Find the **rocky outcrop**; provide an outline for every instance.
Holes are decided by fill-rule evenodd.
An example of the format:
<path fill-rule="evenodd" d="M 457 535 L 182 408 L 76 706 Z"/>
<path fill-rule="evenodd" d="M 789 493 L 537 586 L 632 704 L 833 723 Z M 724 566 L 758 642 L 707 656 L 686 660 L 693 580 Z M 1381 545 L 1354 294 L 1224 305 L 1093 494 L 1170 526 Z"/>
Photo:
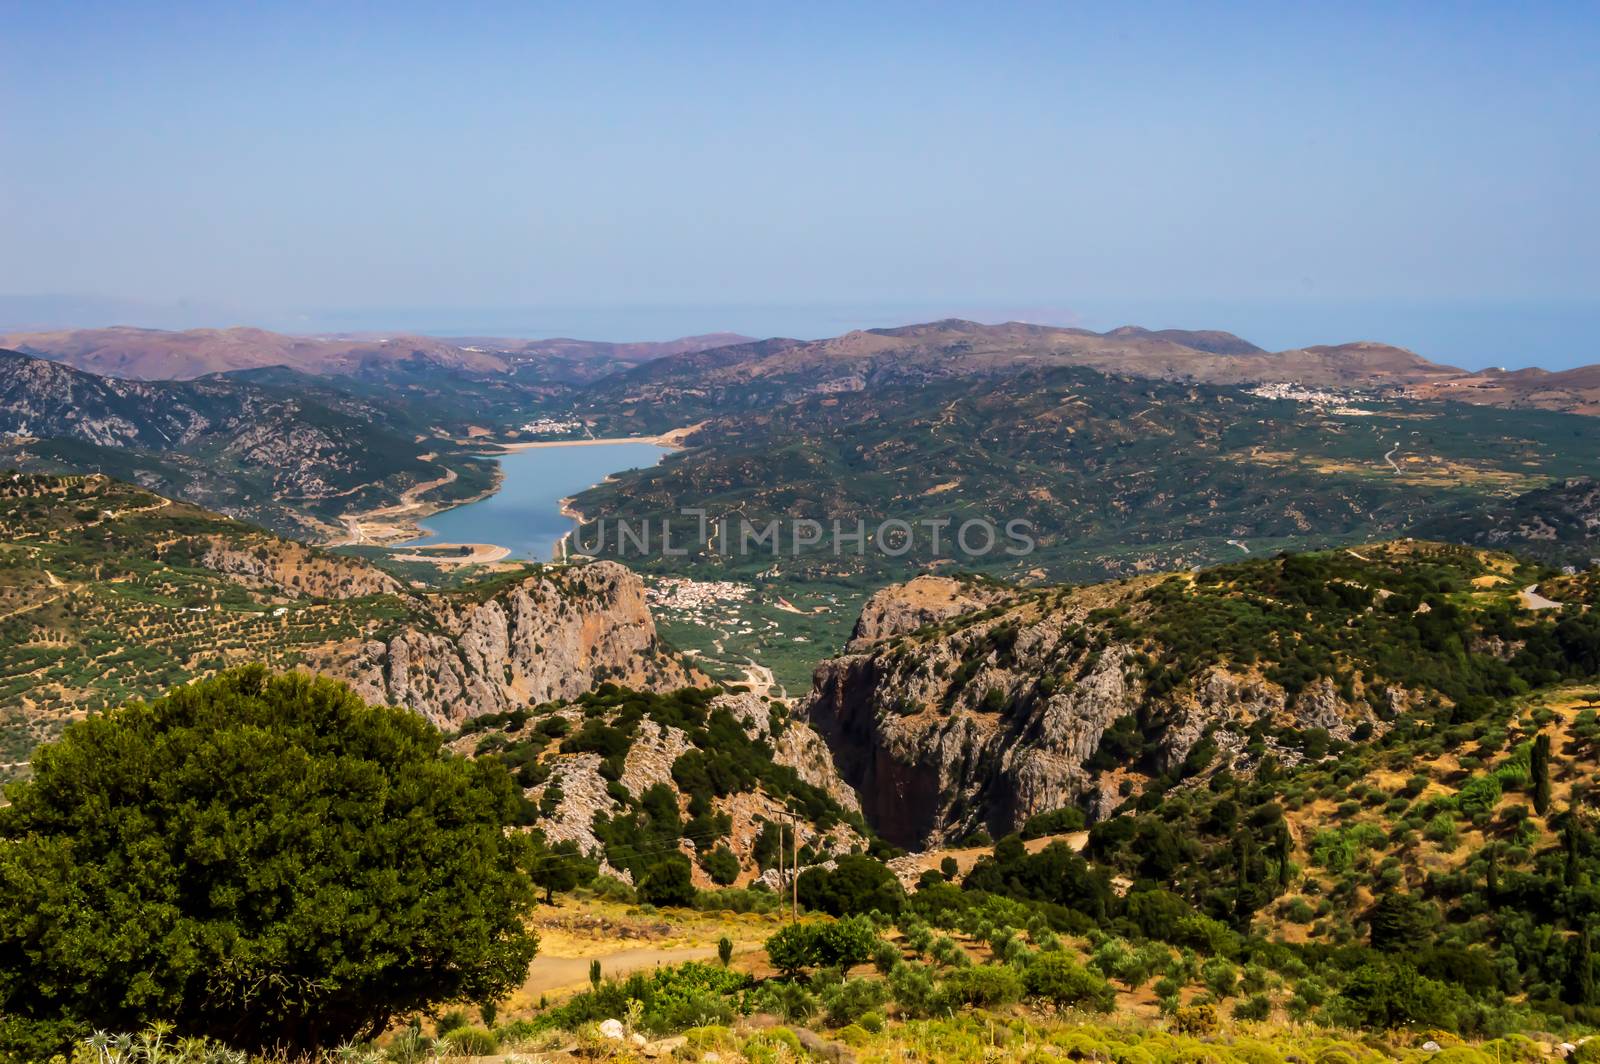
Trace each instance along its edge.
<path fill-rule="evenodd" d="M 995 585 L 924 574 L 904 584 L 893 585 L 875 592 L 865 603 L 852 632 L 849 649 L 857 649 L 880 640 L 904 634 L 986 606 L 1004 597 L 1003 590 Z"/>
<path fill-rule="evenodd" d="M 1367 697 L 1347 701 L 1331 681 L 1313 682 L 1292 698 L 1253 668 L 1219 663 L 1171 688 L 1152 692 L 1147 683 L 1148 643 L 1102 623 L 1103 607 L 1131 601 L 1154 577 L 1051 595 L 1016 593 L 1007 601 L 997 590 L 971 604 L 985 609 L 962 617 L 897 605 L 928 596 L 928 585 L 907 596 L 904 587 L 875 595 L 848 653 L 819 665 L 803 712 L 833 750 L 841 777 L 858 791 L 865 816 L 886 839 L 911 848 L 947 843 L 981 827 L 996 836 L 1016 830 L 1032 815 L 1078 804 L 1093 818 L 1108 816 L 1153 775 L 1177 771 L 1208 737 L 1218 752 L 1202 769 L 1228 763 L 1241 772 L 1255 767 L 1244 731 L 1260 719 L 1277 729 L 1323 729 L 1335 737 L 1348 737 L 1362 721 L 1376 722 Z M 1104 736 L 1121 718 L 1134 718 L 1140 745 L 1132 753 L 1096 758 Z M 1396 693 L 1373 692 L 1370 700 L 1393 703 Z M 1291 761 L 1297 754 L 1272 744 L 1273 754 Z M 935 619 L 956 621 L 935 629 L 922 628 Z"/>
<path fill-rule="evenodd" d="M 585 854 L 599 856 L 604 849 L 593 827 L 597 816 L 613 816 L 624 810 L 608 787 L 599 754 L 556 752 L 550 756 L 550 775 L 545 782 L 528 790 L 527 797 L 540 802 L 553 788 L 560 798 L 537 824 L 550 842 L 574 841 Z M 854 791 L 839 777 L 824 740 L 804 721 L 782 720 L 764 698 L 747 692 L 718 695 L 711 708 L 727 710 L 743 724 L 750 739 L 772 746 L 774 762 L 794 769 L 802 779 L 828 792 L 847 812 L 860 811 Z M 684 731 L 646 718 L 640 721 L 622 765 L 619 785 L 635 799 L 656 784 L 675 787 L 672 775 L 673 762 L 693 748 Z M 729 817 L 725 843 L 750 875 L 757 873 L 754 856 L 757 840 L 769 823 L 792 823 L 787 803 L 759 788 L 715 798 L 714 811 Z M 799 845 L 821 853 L 847 853 L 867 842 L 851 824 L 835 823 L 824 829 L 803 820 L 798 824 Z M 575 706 L 556 710 L 576 729 L 584 717 Z M 712 883 L 697 863 L 693 872 L 698 886 L 707 887 Z M 691 861 L 698 857 L 693 843 L 685 839 L 679 845 Z M 606 873 L 632 881 L 627 871 L 608 867 Z M 679 793 L 680 809 L 688 817 L 688 797 Z M 465 753 L 475 740 L 470 739 L 458 749 Z"/>
<path fill-rule="evenodd" d="M 347 680 L 366 698 L 412 708 L 440 726 L 451 727 L 468 718 L 576 695 L 608 680 L 644 690 L 668 690 L 693 684 L 698 676 L 661 648 L 639 576 L 615 562 L 598 562 L 569 568 L 544 570 L 479 601 L 452 596 L 434 598 L 425 622 L 408 623 L 381 639 L 365 639 L 319 663 L 319 669 Z"/>
<path fill-rule="evenodd" d="M 342 599 L 381 594 L 407 594 L 405 587 L 398 579 L 374 566 L 308 547 L 296 542 L 265 535 L 247 538 L 214 535 L 204 540 L 199 561 L 200 565 L 250 587 L 275 589 L 287 595 Z"/>

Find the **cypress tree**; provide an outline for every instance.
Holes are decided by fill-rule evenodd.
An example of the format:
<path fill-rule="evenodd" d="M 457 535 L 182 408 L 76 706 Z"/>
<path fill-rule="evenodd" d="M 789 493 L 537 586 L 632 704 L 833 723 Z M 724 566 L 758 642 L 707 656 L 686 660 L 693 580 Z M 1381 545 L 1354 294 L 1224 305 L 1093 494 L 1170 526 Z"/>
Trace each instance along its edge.
<path fill-rule="evenodd" d="M 1287 824 L 1280 821 L 1275 839 L 1274 850 L 1274 859 L 1278 862 L 1277 884 L 1280 891 L 1287 890 L 1290 880 L 1292 839 Z"/>
<path fill-rule="evenodd" d="M 1588 1005 L 1596 1003 L 1593 968 L 1591 920 L 1585 918 L 1573 943 L 1567 981 L 1567 995 L 1569 1003 L 1577 1005 Z"/>
<path fill-rule="evenodd" d="M 1543 817 L 1549 809 L 1551 797 L 1550 770 L 1551 742 L 1548 733 L 1540 733 L 1534 740 L 1530 758 L 1530 767 L 1532 778 L 1532 797 L 1535 811 Z"/>
<path fill-rule="evenodd" d="M 1252 873 L 1250 867 L 1254 854 L 1254 845 L 1252 836 L 1246 831 L 1241 831 L 1233 838 L 1233 854 L 1236 866 L 1235 915 L 1236 924 L 1242 929 L 1248 927 L 1251 916 L 1254 910 L 1250 878 Z"/>
<path fill-rule="evenodd" d="M 1580 830 L 1575 812 L 1569 808 L 1563 830 L 1563 839 L 1565 854 L 1564 884 L 1569 888 L 1578 886 L 1579 872 Z"/>

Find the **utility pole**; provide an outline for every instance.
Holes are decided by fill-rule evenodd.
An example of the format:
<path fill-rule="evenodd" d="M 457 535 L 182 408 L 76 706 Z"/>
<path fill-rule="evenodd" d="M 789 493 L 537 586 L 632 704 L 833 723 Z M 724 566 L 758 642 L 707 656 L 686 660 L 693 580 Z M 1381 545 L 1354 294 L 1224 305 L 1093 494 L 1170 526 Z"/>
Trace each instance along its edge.
<path fill-rule="evenodd" d="M 798 900 L 798 817 L 791 812 L 791 836 L 793 857 L 792 862 L 793 873 L 791 881 L 792 894 L 791 903 L 791 923 L 797 923 Z"/>

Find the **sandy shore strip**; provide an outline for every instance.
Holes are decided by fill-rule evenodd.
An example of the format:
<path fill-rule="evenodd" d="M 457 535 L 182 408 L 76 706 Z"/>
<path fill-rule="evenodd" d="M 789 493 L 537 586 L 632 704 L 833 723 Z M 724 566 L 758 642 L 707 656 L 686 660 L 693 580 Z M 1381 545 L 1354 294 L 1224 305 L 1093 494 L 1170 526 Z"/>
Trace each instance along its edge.
<path fill-rule="evenodd" d="M 427 550 L 414 553 L 396 553 L 391 548 L 391 559 L 396 561 L 413 562 L 423 562 L 444 567 L 497 562 L 507 558 L 511 552 L 509 548 L 500 545 L 480 543 L 431 543 L 417 546 L 426 546 Z M 431 552 L 465 549 L 467 554 L 457 555 L 440 554 Z"/>
<path fill-rule="evenodd" d="M 497 452 L 485 452 L 486 454 L 507 453 L 531 449 L 582 446 L 598 446 L 637 443 L 649 444 L 674 449 L 684 449 L 684 438 L 701 427 L 703 423 L 672 430 L 655 436 L 609 437 L 562 440 L 545 440 L 514 442 L 498 441 L 469 441 L 497 448 Z"/>

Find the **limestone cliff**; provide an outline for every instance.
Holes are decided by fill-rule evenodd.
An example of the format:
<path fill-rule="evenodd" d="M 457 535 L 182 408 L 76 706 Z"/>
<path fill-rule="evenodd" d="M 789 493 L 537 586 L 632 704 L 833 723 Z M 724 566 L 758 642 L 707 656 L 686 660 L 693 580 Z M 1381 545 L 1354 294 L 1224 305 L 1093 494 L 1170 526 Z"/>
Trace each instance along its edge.
<path fill-rule="evenodd" d="M 832 747 L 842 778 L 858 791 L 866 818 L 885 839 L 912 848 L 949 842 L 981 828 L 996 836 L 1016 830 L 1032 815 L 1078 804 L 1092 819 L 1108 815 L 1157 775 L 1178 776 L 1198 748 L 1207 758 L 1192 773 L 1222 766 L 1249 772 L 1267 753 L 1285 762 L 1301 756 L 1274 737 L 1288 730 L 1320 729 L 1337 738 L 1382 725 L 1374 708 L 1404 696 L 1379 690 L 1341 691 L 1324 678 L 1289 693 L 1254 666 L 1227 661 L 1210 664 L 1174 684 L 1151 685 L 1149 664 L 1162 650 L 1137 621 L 1152 610 L 1142 595 L 1165 580 L 1185 581 L 1186 577 L 1145 578 L 1081 589 L 1007 590 L 927 577 L 881 591 L 868 600 L 847 653 L 818 666 L 804 713 Z M 1120 722 L 1119 739 L 1102 752 L 1102 740 Z"/>
<path fill-rule="evenodd" d="M 668 690 L 692 684 L 700 676 L 661 647 L 639 577 L 619 563 L 601 562 L 565 568 L 545 569 L 482 598 L 448 594 L 429 597 L 420 617 L 384 635 L 334 648 L 314 667 L 347 680 L 366 698 L 409 707 L 441 726 L 452 727 L 469 718 L 576 695 L 608 680 L 645 690 Z"/>
<path fill-rule="evenodd" d="M 550 843 L 574 841 L 584 853 L 602 860 L 604 872 L 632 882 L 626 859 L 616 865 L 604 863 L 609 853 L 597 827 L 607 820 L 635 815 L 647 791 L 664 785 L 674 793 L 685 822 L 697 811 L 692 795 L 682 790 L 673 769 L 681 759 L 709 745 L 708 733 L 698 728 L 691 732 L 648 715 L 627 724 L 631 711 L 605 708 L 589 697 L 574 703 L 558 703 L 533 711 L 539 727 L 513 720 L 492 728 L 467 726 L 453 744 L 460 753 L 507 752 L 533 735 L 540 746 L 534 768 L 523 770 L 524 794 L 542 810 L 535 825 Z M 859 805 L 852 789 L 838 776 L 824 741 L 807 723 L 793 719 L 758 694 L 704 691 L 683 693 L 702 698 L 709 718 L 725 713 L 741 728 L 752 752 L 821 791 L 831 800 L 831 814 L 822 819 L 796 812 L 807 803 L 793 794 L 776 793 L 753 779 L 721 788 L 700 811 L 720 822 L 713 848 L 725 845 L 739 863 L 741 882 L 759 876 L 758 841 L 770 825 L 797 825 L 799 845 L 810 850 L 817 860 L 867 845 L 867 840 L 857 828 Z M 572 750 L 536 737 L 549 732 L 552 717 L 565 722 L 558 732 L 571 736 L 593 720 L 624 730 L 626 749 L 611 762 L 592 750 Z M 691 859 L 695 883 L 702 888 L 713 885 L 695 843 L 686 831 L 674 845 Z M 729 745 L 726 730 L 717 746 Z"/>

